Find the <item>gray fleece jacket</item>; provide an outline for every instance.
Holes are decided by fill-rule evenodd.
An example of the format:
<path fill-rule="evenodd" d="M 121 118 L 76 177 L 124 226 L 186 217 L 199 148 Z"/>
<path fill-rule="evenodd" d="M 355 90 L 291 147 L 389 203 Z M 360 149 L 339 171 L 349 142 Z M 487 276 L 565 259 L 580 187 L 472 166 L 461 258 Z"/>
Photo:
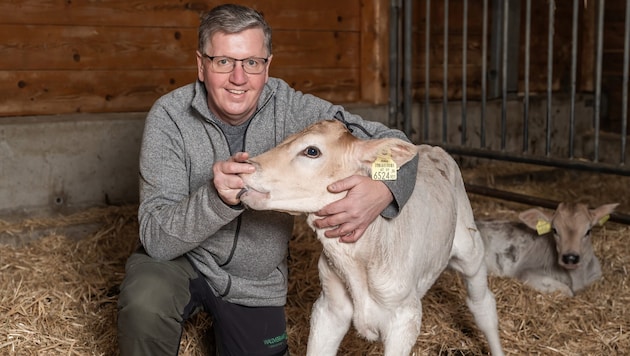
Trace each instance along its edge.
<path fill-rule="evenodd" d="M 214 162 L 228 159 L 231 155 L 226 136 L 217 123 L 218 119 L 209 111 L 203 82 L 197 82 L 177 89 L 158 99 L 147 116 L 140 155 L 140 204 L 139 208 L 140 240 L 147 253 L 154 258 L 166 260 L 185 255 L 204 276 L 215 293 L 226 301 L 248 306 L 283 306 L 286 301 L 288 275 L 287 266 L 288 242 L 292 235 L 293 217 L 284 213 L 253 211 L 226 205 L 219 197 L 212 183 Z M 284 81 L 270 77 L 258 102 L 258 109 L 247 123 L 242 150 L 254 156 L 272 148 L 289 136 L 320 120 L 333 118 L 339 111 L 355 135 L 362 138 L 397 137 L 407 140 L 402 132 L 390 129 L 379 123 L 367 121 L 317 97 L 294 90 Z M 386 183 L 395 197 L 394 202 L 382 214 L 386 217 L 393 217 L 406 202 L 414 187 L 417 159 L 401 168 L 398 180 Z"/>

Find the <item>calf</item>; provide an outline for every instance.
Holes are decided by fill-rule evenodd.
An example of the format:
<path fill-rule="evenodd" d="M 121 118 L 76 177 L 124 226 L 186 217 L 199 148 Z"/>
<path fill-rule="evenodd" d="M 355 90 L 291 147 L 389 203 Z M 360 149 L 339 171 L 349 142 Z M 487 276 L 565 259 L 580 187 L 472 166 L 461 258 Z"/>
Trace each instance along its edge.
<path fill-rule="evenodd" d="M 468 291 L 467 304 L 478 326 L 487 338 L 491 352 L 495 355 L 503 355 L 500 343 L 494 296 L 488 289 L 483 244 L 475 225 L 472 211 L 457 164 L 444 150 L 426 145 L 416 146 L 398 139 L 360 140 L 351 135 L 340 121 L 331 120 L 320 122 L 289 138 L 275 148 L 249 161 L 256 166 L 256 173 L 241 175 L 246 185 L 240 200 L 250 208 L 258 210 L 277 210 L 295 214 L 308 213 L 307 220 L 324 246 L 318 265 L 322 290 L 313 307 L 307 355 L 334 355 L 352 322 L 359 333 L 370 341 L 381 340 L 384 344 L 384 355 L 389 356 L 409 355 L 420 333 L 422 312 L 421 299 L 448 265 L 464 275 Z M 384 156 L 400 167 L 416 155 L 420 157 L 414 193 L 395 219 L 377 218 L 356 243 L 342 243 L 324 236 L 324 231 L 313 227 L 314 212 L 342 197 L 326 190 L 330 183 L 352 175 L 370 175 L 372 162 Z"/>
<path fill-rule="evenodd" d="M 560 203 L 552 215 L 537 209 L 530 209 L 520 213 L 519 218 L 525 225 L 508 221 L 488 221 L 478 220 L 477 224 L 486 245 L 486 264 L 490 274 L 516 278 L 533 288 L 543 293 L 560 292 L 571 297 L 601 277 L 601 269 L 598 259 L 594 254 L 591 239 L 591 231 L 593 226 L 604 223 L 618 204 L 607 204 L 591 210 L 587 205 L 579 203 Z"/>

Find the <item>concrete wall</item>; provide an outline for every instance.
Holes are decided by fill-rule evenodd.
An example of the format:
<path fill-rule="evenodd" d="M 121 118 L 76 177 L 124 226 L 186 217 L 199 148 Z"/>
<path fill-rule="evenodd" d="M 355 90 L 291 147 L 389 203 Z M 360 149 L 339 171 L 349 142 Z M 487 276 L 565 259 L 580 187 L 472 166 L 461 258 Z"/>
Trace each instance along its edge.
<path fill-rule="evenodd" d="M 140 112 L 120 114 L 86 114 L 7 118 L 0 118 L 0 214 L 31 213 L 37 211 L 61 211 L 97 205 L 138 202 L 138 156 L 145 114 Z"/>

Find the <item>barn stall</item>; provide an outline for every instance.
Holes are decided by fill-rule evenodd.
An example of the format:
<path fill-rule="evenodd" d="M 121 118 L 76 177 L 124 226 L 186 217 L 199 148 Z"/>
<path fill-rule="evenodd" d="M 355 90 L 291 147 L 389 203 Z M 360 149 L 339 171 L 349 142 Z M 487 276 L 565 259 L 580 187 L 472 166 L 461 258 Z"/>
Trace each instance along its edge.
<path fill-rule="evenodd" d="M 519 210 L 562 200 L 583 201 L 594 207 L 604 203 L 619 202 L 618 215 L 594 232 L 594 244 L 604 272 L 602 280 L 574 298 L 540 294 L 512 280 L 490 277 L 490 287 L 496 295 L 502 341 L 507 354 L 626 354 L 630 351 L 628 265 L 628 179 L 620 152 L 609 154 L 605 142 L 623 142 L 624 112 L 623 88 L 606 89 L 606 111 L 598 94 L 607 75 L 597 78 L 597 49 L 599 1 L 580 2 L 580 46 L 581 80 L 562 82 L 570 78 L 572 57 L 552 56 L 555 70 L 549 71 L 545 56 L 530 66 L 539 66 L 528 86 L 522 63 L 516 71 L 497 67 L 493 73 L 519 73 L 513 77 L 485 86 L 484 57 L 492 68 L 500 58 L 527 57 L 522 47 L 509 51 L 491 43 L 501 43 L 492 30 L 484 34 L 482 23 L 495 24 L 492 19 L 526 22 L 528 4 L 538 15 L 529 18 L 545 22 L 530 28 L 546 30 L 529 43 L 534 53 L 547 53 L 547 14 L 572 14 L 573 7 L 565 8 L 548 1 L 522 1 L 519 17 L 494 2 L 421 2 L 412 4 L 385 1 L 336 3 L 316 8 L 281 1 L 266 5 L 242 1 L 265 12 L 275 32 L 275 75 L 289 79 L 296 87 L 363 110 L 378 111 L 389 105 L 389 124 L 408 130 L 416 142 L 431 142 L 451 149 L 460 162 L 476 216 L 515 219 Z M 3 18 L 0 24 L 20 35 L 16 41 L 33 45 L 12 47 L 13 55 L 3 59 L 7 103 L 3 107 L 3 164 L 20 158 L 7 153 L 6 146 L 19 147 L 7 131 L 36 135 L 31 128 L 43 123 L 53 130 L 62 125 L 108 135 L 113 131 L 138 130 L 137 122 L 123 125 L 129 116 L 141 116 L 157 96 L 194 78 L 193 50 L 196 12 L 215 3 L 162 4 L 147 0 L 144 6 L 132 7 L 116 2 L 93 5 L 68 3 L 61 5 L 25 1 L 16 13 L 16 3 L 0 5 L 20 16 Z M 136 203 L 125 179 L 111 185 L 64 175 L 46 176 L 30 191 L 45 190 L 43 195 L 23 197 L 7 190 L 27 189 L 16 182 L 28 173 L 16 169 L 13 178 L 3 168 L 2 207 L 0 243 L 2 291 L 0 295 L 0 352 L 10 354 L 116 355 L 116 300 L 126 258 L 137 242 Z M 475 355 L 488 353 L 464 303 L 464 287 L 457 276 L 447 271 L 425 297 L 422 333 L 415 348 L 416 354 Z M 300 355 L 305 353 L 310 308 L 319 291 L 316 263 L 321 247 L 302 220 L 298 220 L 291 245 L 289 298 L 287 309 L 291 353 Z M 430 60 L 411 63 L 411 76 L 401 76 L 398 88 L 411 88 L 412 92 L 387 93 L 387 74 L 401 72 L 383 58 L 405 58 L 404 49 L 391 49 L 387 40 L 404 43 L 404 36 L 392 38 L 383 21 L 388 18 L 392 25 L 410 15 L 412 35 L 426 40 L 412 43 L 413 58 Z M 211 321 L 201 314 L 188 323 L 181 344 L 181 355 L 204 355 Z M 381 346 L 363 341 L 351 331 L 342 344 L 341 355 L 382 355 Z M 76 39 L 76 33 L 91 33 L 100 45 L 125 55 L 116 63 L 101 56 L 89 41 Z M 614 71 L 620 48 L 605 50 L 612 59 L 606 62 L 609 87 L 619 82 L 624 70 Z M 117 130 L 103 124 L 89 126 L 100 119 L 71 113 L 107 114 L 134 113 L 117 119 Z M 80 200 L 80 190 L 60 183 L 75 181 L 97 185 L 90 199 Z M 129 30 L 128 23 L 138 20 L 133 11 L 148 11 L 152 16 L 144 16 L 146 31 Z M 137 63 L 147 62 L 148 49 L 133 45 L 153 40 L 158 55 L 142 70 Z M 113 167 L 104 174 L 137 176 L 136 170 L 105 161 Z M 623 37 L 623 19 L 609 15 L 614 40 Z M 608 0 L 604 9 L 618 16 L 627 3 Z M 573 22 L 553 24 L 558 36 L 570 34 Z M 569 138 L 561 135 L 575 130 L 578 149 L 571 155 Z M 301 41 L 310 36 L 326 39 L 325 50 L 313 48 L 319 41 Z M 560 51 L 552 45 L 553 53 L 570 54 L 571 34 Z M 34 52 L 37 47 L 53 49 L 47 61 Z M 314 21 L 290 22 L 292 11 Z M 587 124 L 569 125 L 572 111 Z M 34 40 L 45 33 L 55 46 Z M 56 31 L 59 25 L 76 27 L 77 31 Z M 129 40 L 126 52 L 118 47 L 122 38 Z M 140 75 L 155 83 L 143 85 L 136 80 Z M 95 10 L 120 16 L 93 16 Z M 101 80 L 104 72 L 120 81 Z M 317 61 L 308 53 L 327 53 Z M 156 30 L 165 34 L 157 40 L 151 39 Z M 106 37 L 93 29 L 107 27 Z M 32 60 L 20 63 L 15 56 L 28 57 Z M 473 193 L 477 189 L 501 198 Z M 594 132 L 593 117 L 602 122 Z M 72 52 L 72 66 L 63 60 Z M 522 131 L 531 116 L 530 131 Z M 524 121 L 524 107 L 532 108 Z M 531 153 L 519 146 L 526 141 Z M 552 131 L 545 130 L 550 116 Z M 551 74 L 550 88 L 544 73 Z M 577 100 L 570 100 L 575 86 Z M 560 22 L 573 16 L 558 16 Z M 157 46 L 163 40 L 171 46 Z"/>

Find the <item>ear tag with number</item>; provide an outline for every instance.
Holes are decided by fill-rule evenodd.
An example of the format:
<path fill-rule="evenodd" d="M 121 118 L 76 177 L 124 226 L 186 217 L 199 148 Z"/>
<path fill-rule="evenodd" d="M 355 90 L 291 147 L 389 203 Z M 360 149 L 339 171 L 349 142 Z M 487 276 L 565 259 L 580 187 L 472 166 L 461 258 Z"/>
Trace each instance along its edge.
<path fill-rule="evenodd" d="M 538 235 L 543 235 L 550 232 L 551 230 L 551 225 L 550 223 L 546 221 L 541 219 L 540 221 L 539 219 L 536 225 L 536 228 Z"/>
<path fill-rule="evenodd" d="M 374 180 L 397 180 L 397 171 L 398 169 L 396 164 L 391 157 L 391 154 L 389 150 L 378 153 L 376 160 L 372 163 L 371 170 L 371 178 Z"/>
<path fill-rule="evenodd" d="M 600 226 L 604 225 L 604 223 L 605 223 L 609 220 L 610 216 L 610 214 L 606 214 L 608 215 L 603 216 L 598 222 Z"/>

